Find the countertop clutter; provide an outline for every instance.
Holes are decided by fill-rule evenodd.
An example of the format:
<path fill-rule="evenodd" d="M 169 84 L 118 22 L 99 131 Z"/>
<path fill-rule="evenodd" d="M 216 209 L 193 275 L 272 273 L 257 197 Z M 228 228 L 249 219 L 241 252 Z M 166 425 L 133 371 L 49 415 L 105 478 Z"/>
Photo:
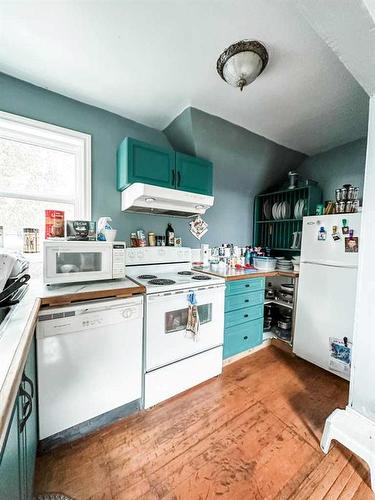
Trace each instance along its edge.
<path fill-rule="evenodd" d="M 278 270 L 267 272 L 260 271 L 253 268 L 251 269 L 238 269 L 227 267 L 224 269 L 217 270 L 216 266 L 210 266 L 206 267 L 194 266 L 194 269 L 217 276 L 222 277 L 228 281 L 244 279 L 262 277 L 271 277 L 282 276 L 287 277 L 294 278 L 299 276 L 299 272 L 293 271 L 278 271 Z"/>
<path fill-rule="evenodd" d="M 128 278 L 122 280 L 81 284 L 45 286 L 38 280 L 31 280 L 28 290 L 20 303 L 16 305 L 3 325 L 0 330 L 0 406 L 1 410 L 0 417 L 0 449 L 5 438 L 6 431 L 14 401 L 15 393 L 18 389 L 23 369 L 33 336 L 38 313 L 41 307 L 51 305 L 56 306 L 79 301 L 119 297 L 130 297 L 144 292 L 144 287 L 136 284 Z"/>

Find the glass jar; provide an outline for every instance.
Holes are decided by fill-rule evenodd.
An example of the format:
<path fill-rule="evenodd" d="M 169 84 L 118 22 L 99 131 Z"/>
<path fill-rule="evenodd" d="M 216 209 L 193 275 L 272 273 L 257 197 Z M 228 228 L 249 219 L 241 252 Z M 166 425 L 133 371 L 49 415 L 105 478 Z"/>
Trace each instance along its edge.
<path fill-rule="evenodd" d="M 156 246 L 156 237 L 155 233 L 151 232 L 149 232 L 148 235 L 148 242 L 149 246 Z"/>
<path fill-rule="evenodd" d="M 39 252 L 39 229 L 35 228 L 24 228 L 23 231 L 23 252 L 26 253 L 35 253 Z"/>

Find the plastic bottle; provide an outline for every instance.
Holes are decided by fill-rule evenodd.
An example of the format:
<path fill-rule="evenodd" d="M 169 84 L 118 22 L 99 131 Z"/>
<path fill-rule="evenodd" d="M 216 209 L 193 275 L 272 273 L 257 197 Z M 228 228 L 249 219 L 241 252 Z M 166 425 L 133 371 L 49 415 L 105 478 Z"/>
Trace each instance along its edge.
<path fill-rule="evenodd" d="M 246 266 L 250 265 L 251 261 L 251 253 L 249 247 L 246 247 L 245 256 L 244 255 L 245 259 L 245 264 Z"/>

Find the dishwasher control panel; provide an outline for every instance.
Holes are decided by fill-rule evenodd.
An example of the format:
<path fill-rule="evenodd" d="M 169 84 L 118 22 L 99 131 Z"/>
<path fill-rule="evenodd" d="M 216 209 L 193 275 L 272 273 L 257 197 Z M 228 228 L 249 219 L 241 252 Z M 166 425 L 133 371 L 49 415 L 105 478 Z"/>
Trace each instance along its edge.
<path fill-rule="evenodd" d="M 58 308 L 44 310 L 39 314 L 37 326 L 37 338 L 48 337 L 55 335 L 79 333 L 81 331 L 85 331 L 98 328 L 106 328 L 123 322 L 126 329 L 127 323 L 143 317 L 143 298 L 141 297 L 127 299 L 116 299 L 102 303 L 100 301 Z"/>

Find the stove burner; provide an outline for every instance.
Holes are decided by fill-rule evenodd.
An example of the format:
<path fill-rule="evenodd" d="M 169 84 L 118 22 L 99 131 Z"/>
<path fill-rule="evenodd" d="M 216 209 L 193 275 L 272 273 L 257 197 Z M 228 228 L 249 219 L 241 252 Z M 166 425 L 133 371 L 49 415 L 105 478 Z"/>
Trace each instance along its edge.
<path fill-rule="evenodd" d="M 176 283 L 175 281 L 168 279 L 150 279 L 152 280 L 148 281 L 149 284 L 158 285 L 171 285 Z"/>
<path fill-rule="evenodd" d="M 208 280 L 212 279 L 208 276 L 202 275 L 196 275 L 192 277 L 192 279 L 197 280 Z"/>
<path fill-rule="evenodd" d="M 150 275 L 144 274 L 146 275 L 141 275 L 136 278 L 140 279 L 147 280 L 153 279 L 158 277 L 154 275 Z"/>
<path fill-rule="evenodd" d="M 193 272 L 189 271 L 181 271 L 176 274 L 180 275 L 189 276 L 194 274 Z"/>

